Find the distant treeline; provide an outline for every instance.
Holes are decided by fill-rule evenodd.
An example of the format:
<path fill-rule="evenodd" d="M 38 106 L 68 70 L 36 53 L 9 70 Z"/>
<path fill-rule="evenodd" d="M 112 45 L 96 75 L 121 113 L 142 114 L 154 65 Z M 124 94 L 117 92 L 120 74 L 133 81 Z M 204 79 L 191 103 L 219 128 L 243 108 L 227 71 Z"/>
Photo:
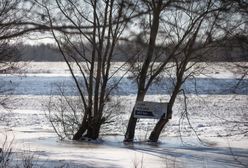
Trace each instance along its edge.
<path fill-rule="evenodd" d="M 213 49 L 208 50 L 207 54 L 205 53 L 201 60 L 196 60 L 196 61 L 219 62 L 224 61 L 235 62 L 248 61 L 248 51 L 247 42 L 243 45 L 239 44 L 240 40 L 229 39 L 224 42 L 218 47 L 213 46 Z M 63 57 L 56 45 L 48 44 L 31 45 L 23 44 L 19 44 L 18 47 L 21 57 L 17 60 L 22 61 L 53 62 L 57 62 L 64 61 Z M 138 55 L 137 52 L 147 47 L 140 44 L 118 44 L 117 50 L 114 55 L 113 61 L 122 61 L 138 59 L 140 62 L 144 56 L 140 51 Z M 156 61 L 160 62 L 166 58 L 166 54 L 162 54 Z M 166 50 L 170 47 L 158 47 L 157 50 Z M 133 55 L 136 57 L 132 59 Z"/>
<path fill-rule="evenodd" d="M 63 61 L 63 58 L 61 54 L 55 45 L 48 44 L 30 45 L 25 44 L 21 44 L 18 46 L 20 53 L 21 51 L 21 58 L 18 60 L 23 61 L 35 61 L 40 62 L 47 61 L 52 62 L 59 61 Z"/>
<path fill-rule="evenodd" d="M 59 50 L 55 45 L 51 44 L 43 44 L 35 45 L 19 44 L 18 47 L 21 57 L 20 55 L 19 61 L 27 61 L 48 62 L 57 62 L 64 61 L 64 60 L 63 56 Z M 115 57 L 113 60 L 116 61 L 126 61 L 127 59 L 127 55 L 125 58 L 124 54 L 122 55 L 118 54 L 121 52 L 116 52 Z"/>

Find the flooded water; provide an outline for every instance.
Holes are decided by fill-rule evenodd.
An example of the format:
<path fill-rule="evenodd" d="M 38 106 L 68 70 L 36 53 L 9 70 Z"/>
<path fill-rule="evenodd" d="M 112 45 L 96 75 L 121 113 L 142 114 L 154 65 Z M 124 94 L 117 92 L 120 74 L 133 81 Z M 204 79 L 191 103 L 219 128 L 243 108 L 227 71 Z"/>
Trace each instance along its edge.
<path fill-rule="evenodd" d="M 97 164 L 90 167 L 102 167 L 98 165 L 109 163 L 108 164 L 116 165 L 112 167 L 132 167 L 132 160 L 136 158 L 136 159 L 140 160 L 141 158 L 145 159 L 144 166 L 149 166 L 158 167 L 162 167 L 166 164 L 175 166 L 176 167 L 182 167 L 186 168 L 197 167 L 221 168 L 246 167 L 248 164 L 248 150 L 240 148 L 232 148 L 216 146 L 206 146 L 206 144 L 201 143 L 195 139 L 188 137 L 184 138 L 185 141 L 190 142 L 187 144 L 183 143 L 179 137 L 165 137 L 159 144 L 153 144 L 143 141 L 139 141 L 129 144 L 122 144 L 123 136 L 104 136 L 102 140 L 88 142 L 62 141 L 58 140 L 55 136 L 46 136 L 46 138 L 38 138 L 42 135 L 37 132 L 36 138 L 25 142 L 27 144 L 33 148 L 35 148 L 40 158 L 47 157 L 46 163 L 52 162 L 54 157 L 62 158 L 68 162 L 68 160 L 80 167 L 88 161 L 87 157 L 81 157 L 86 155 L 91 156 L 91 165 L 93 161 Z M 77 162 L 74 162 L 72 158 L 77 158 Z M 19 138 L 19 142 L 24 141 Z M 46 149 L 46 153 L 42 151 Z"/>

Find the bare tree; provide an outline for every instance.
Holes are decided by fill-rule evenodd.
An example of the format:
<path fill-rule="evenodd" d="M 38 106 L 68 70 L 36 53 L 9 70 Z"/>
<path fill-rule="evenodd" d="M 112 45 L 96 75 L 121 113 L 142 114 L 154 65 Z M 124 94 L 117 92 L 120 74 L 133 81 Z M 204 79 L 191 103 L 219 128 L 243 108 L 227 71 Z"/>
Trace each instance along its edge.
<path fill-rule="evenodd" d="M 136 101 L 143 101 L 147 91 L 153 80 L 157 75 L 153 76 L 152 74 L 149 78 L 149 68 L 153 68 L 149 65 L 151 65 L 154 60 L 155 62 L 154 56 L 153 58 L 154 50 L 156 45 L 156 41 L 158 33 L 161 14 L 161 13 L 166 7 L 170 5 L 171 1 L 167 1 L 166 3 L 162 0 L 158 0 L 160 1 L 150 1 L 152 2 L 146 1 L 142 1 L 143 3 L 142 5 L 147 7 L 147 8 L 151 9 L 151 13 L 150 15 L 151 19 L 150 24 L 150 33 L 147 51 L 146 55 L 142 64 L 140 70 L 137 75 L 138 92 L 137 93 Z M 125 142 L 133 141 L 136 123 L 138 118 L 134 118 L 134 109 L 131 114 L 125 135 Z"/>
<path fill-rule="evenodd" d="M 51 27 L 53 36 L 64 59 L 68 66 L 79 95 L 82 105 L 82 119 L 76 132 L 74 132 L 73 140 L 78 140 L 84 137 L 92 139 L 97 139 L 99 136 L 101 125 L 108 122 L 108 118 L 112 115 L 105 110 L 107 105 L 111 99 L 111 92 L 115 89 L 122 78 L 121 76 L 117 81 L 113 80 L 114 75 L 119 71 L 121 67 L 114 70 L 110 68 L 112 67 L 111 61 L 116 53 L 115 48 L 128 23 L 128 18 L 132 17 L 134 4 L 125 0 L 116 1 L 112 0 L 102 1 L 92 1 L 88 0 L 76 1 L 72 0 L 68 1 L 62 1 L 56 0 L 55 2 L 47 3 L 36 2 L 43 10 L 44 18 L 49 21 L 49 26 Z M 65 32 L 60 33 L 56 31 L 56 26 L 60 25 L 61 21 L 64 23 L 73 25 L 73 29 L 69 29 Z M 79 71 L 79 75 L 75 73 Z"/>
<path fill-rule="evenodd" d="M 165 21 L 165 23 L 169 23 L 165 20 L 164 21 L 162 15 L 170 17 L 170 11 L 173 5 L 177 6 L 178 4 L 177 2 L 167 1 L 166 2 L 162 1 L 154 1 L 150 2 L 146 1 L 142 1 L 145 6 L 150 9 L 151 12 L 149 16 L 144 19 L 149 18 L 148 22 L 149 34 L 148 32 L 149 40 L 147 44 L 146 53 L 144 57 L 141 61 L 142 61 L 141 65 L 139 64 L 140 68 L 138 70 L 135 74 L 137 79 L 138 89 L 136 101 L 143 101 L 147 92 L 150 87 L 157 79 L 159 75 L 166 67 L 176 53 L 178 48 L 183 42 L 186 38 L 190 31 L 186 30 L 184 35 L 179 37 L 176 45 L 173 45 L 169 53 L 167 54 L 165 59 L 158 65 L 155 64 L 159 57 L 163 56 L 164 52 L 157 54 L 154 51 L 158 48 L 156 42 L 160 41 L 157 38 L 158 34 L 163 37 L 162 40 L 163 41 L 162 45 L 167 46 L 163 43 L 170 44 L 169 40 L 166 40 L 166 36 L 169 37 L 174 36 L 166 30 L 162 31 L 159 25 Z M 125 136 L 125 142 L 129 142 L 133 141 L 137 119 L 138 118 L 134 118 L 134 110 L 133 110 L 128 123 L 127 130 Z M 168 24 L 169 27 L 165 27 L 165 29 L 174 25 Z M 169 33 L 165 35 L 165 33 Z M 164 48 L 166 47 L 161 47 Z"/>
<path fill-rule="evenodd" d="M 164 3 L 159 1 L 153 1 L 153 3 L 147 3 L 153 11 L 150 24 L 150 32 L 149 36 L 153 41 L 150 40 L 148 44 L 147 53 L 143 62 L 142 61 L 141 70 L 137 73 L 138 83 L 138 91 L 136 100 L 143 101 L 147 91 L 152 84 L 154 83 L 161 72 L 166 69 L 171 68 L 168 63 L 171 61 L 175 63 L 175 75 L 174 86 L 172 89 L 170 98 L 167 109 L 167 115 L 162 117 L 156 125 L 149 138 L 150 141 L 156 142 L 164 126 L 172 116 L 172 108 L 178 94 L 182 91 L 181 87 L 187 78 L 192 77 L 193 74 L 189 71 L 199 59 L 203 57 L 209 47 L 212 51 L 214 47 L 209 45 L 222 36 L 223 31 L 217 32 L 217 22 L 222 11 L 225 11 L 229 6 L 229 4 L 218 3 L 210 0 L 208 1 L 201 2 L 195 1 L 185 1 L 173 2 L 167 1 L 165 8 L 161 8 L 163 11 L 158 12 L 156 7 Z M 156 58 L 156 54 L 153 50 L 156 48 L 156 34 L 152 33 L 157 29 L 157 32 L 163 32 L 162 36 L 165 42 L 162 46 L 166 54 L 165 58 L 162 62 L 155 66 L 154 61 Z M 134 110 L 130 117 L 124 141 L 128 142 L 133 141 L 136 123 L 137 119 L 134 116 Z M 159 24 L 160 21 L 161 29 L 158 23 L 156 29 L 153 27 L 155 18 Z M 189 64 L 190 61 L 194 61 L 195 63 Z M 161 14 L 156 16 L 156 12 Z M 161 42 L 157 39 L 157 43 Z"/>
<path fill-rule="evenodd" d="M 219 47 L 218 42 L 223 40 L 228 41 L 226 29 L 222 29 L 220 25 L 229 25 L 233 32 L 237 33 L 244 30 L 243 23 L 244 20 L 241 14 L 241 19 L 236 20 L 235 17 L 226 19 L 227 14 L 233 10 L 233 3 L 227 3 L 223 2 L 217 3 L 212 1 L 208 1 L 205 3 L 199 3 L 194 7 L 190 5 L 186 10 L 182 10 L 190 17 L 189 25 L 193 25 L 193 21 L 199 18 L 191 32 L 188 39 L 184 43 L 181 48 L 183 53 L 179 54 L 179 59 L 175 56 L 173 57 L 173 61 L 176 64 L 175 79 L 176 80 L 172 94 L 168 104 L 167 112 L 172 113 L 172 109 L 176 96 L 181 92 L 185 95 L 184 89 L 180 89 L 184 82 L 189 78 L 194 77 L 194 72 L 191 68 L 199 61 L 203 60 L 209 55 L 214 56 L 215 52 Z M 168 116 L 160 119 L 154 128 L 149 138 L 149 140 L 153 142 L 157 142 L 160 134 L 165 124 L 167 123 L 171 116 Z M 185 107 L 185 115 L 190 124 L 187 112 L 187 107 Z M 185 29 L 185 27 L 180 26 L 178 27 Z M 187 104 L 184 105 L 187 106 Z"/>

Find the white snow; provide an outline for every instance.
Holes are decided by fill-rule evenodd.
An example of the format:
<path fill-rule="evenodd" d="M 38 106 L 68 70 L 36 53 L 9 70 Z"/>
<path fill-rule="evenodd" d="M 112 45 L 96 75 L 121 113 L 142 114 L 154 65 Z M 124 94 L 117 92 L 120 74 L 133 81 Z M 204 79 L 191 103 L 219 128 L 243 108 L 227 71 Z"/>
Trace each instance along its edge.
<path fill-rule="evenodd" d="M 173 117 L 162 133 L 159 144 L 149 144 L 144 141 L 148 138 L 150 132 L 157 120 L 139 120 L 137 124 L 137 129 L 134 144 L 123 144 L 122 142 L 129 115 L 134 104 L 135 96 L 135 88 L 128 88 L 136 85 L 129 82 L 131 81 L 125 80 L 123 85 L 113 97 L 120 100 L 124 104 L 123 113 L 116 118 L 116 122 L 103 127 L 103 133 L 100 140 L 96 142 L 73 142 L 68 140 L 62 141 L 58 139 L 45 115 L 47 112 L 46 106 L 48 102 L 52 88 L 52 83 L 56 84 L 58 79 L 62 82 L 69 79 L 69 73 L 65 63 L 40 63 L 32 62 L 27 64 L 24 70 L 26 74 L 19 73 L 0 76 L 0 83 L 8 83 L 7 88 L 13 88 L 12 95 L 10 96 L 12 109 L 8 110 L 0 109 L 0 115 L 3 119 L 0 124 L 0 144 L 2 144 L 6 135 L 8 135 L 8 140 L 14 139 L 13 150 L 18 153 L 24 150 L 28 150 L 35 155 L 38 164 L 44 167 L 54 167 L 70 165 L 72 167 L 134 167 L 139 164 L 139 167 L 160 167 L 242 167 L 248 166 L 248 138 L 247 134 L 239 134 L 242 130 L 247 129 L 248 109 L 248 99 L 247 88 L 236 94 L 224 91 L 220 93 L 219 88 L 224 88 L 223 84 L 209 82 L 207 86 L 205 81 L 199 83 L 198 87 L 207 89 L 199 95 L 192 93 L 188 95 L 188 108 L 190 121 L 193 127 L 203 142 L 199 142 L 194 132 L 190 127 L 186 119 L 181 120 L 181 115 L 184 109 L 182 95 L 178 97 L 174 110 Z M 207 66 L 204 75 L 199 75 L 199 77 L 204 79 L 209 77 L 219 79 L 223 79 L 225 84 L 229 80 L 235 80 L 241 74 L 234 74 L 229 65 L 225 68 L 226 63 L 214 63 Z M 145 99 L 148 101 L 168 101 L 170 95 L 162 93 L 158 90 L 159 86 L 156 86 Z M 66 85 L 69 89 L 74 82 L 65 82 Z M 244 124 L 240 124 L 230 121 L 244 121 Z M 120 94 L 128 91 L 131 90 L 130 94 Z M 208 91 L 212 91 L 211 95 L 207 94 Z M 123 75 L 120 72 L 117 76 Z M 51 96 L 56 97 L 57 93 Z M 122 63 L 116 63 L 117 66 Z M 4 96 L 0 94 L 0 98 Z"/>

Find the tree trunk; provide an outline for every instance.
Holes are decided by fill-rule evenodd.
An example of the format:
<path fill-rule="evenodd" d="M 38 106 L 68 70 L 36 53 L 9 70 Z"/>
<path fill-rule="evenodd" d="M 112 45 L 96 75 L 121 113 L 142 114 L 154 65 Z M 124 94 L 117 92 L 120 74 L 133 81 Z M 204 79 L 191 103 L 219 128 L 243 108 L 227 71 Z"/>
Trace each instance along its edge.
<path fill-rule="evenodd" d="M 169 111 L 171 112 L 168 112 L 166 117 L 164 116 L 163 115 L 157 123 L 150 135 L 149 137 L 149 141 L 152 142 L 157 142 L 160 135 L 165 125 L 165 123 L 166 125 L 171 118 L 172 112 L 172 110 Z"/>
<path fill-rule="evenodd" d="M 88 128 L 87 133 L 85 137 L 86 137 L 90 139 L 94 140 L 98 139 L 100 131 L 101 124 L 98 122 L 93 122 Z"/>
<path fill-rule="evenodd" d="M 161 118 L 156 125 L 154 129 L 151 133 L 149 139 L 150 142 L 157 142 L 161 132 L 163 129 L 165 125 L 169 120 L 169 118 Z"/>
<path fill-rule="evenodd" d="M 170 100 L 168 104 L 167 111 L 167 116 L 162 116 L 158 122 L 157 123 L 150 135 L 149 137 L 149 141 L 153 142 L 157 142 L 162 130 L 163 130 L 164 127 L 172 117 L 172 109 L 176 98 L 178 93 L 181 86 L 182 79 L 182 75 L 178 78 L 177 83 L 171 96 Z"/>
<path fill-rule="evenodd" d="M 83 120 L 81 125 L 76 133 L 74 134 L 73 139 L 74 140 L 80 140 L 80 139 L 87 129 L 87 125 L 86 116 Z"/>
<path fill-rule="evenodd" d="M 153 15 L 152 26 L 150 32 L 149 46 L 148 47 L 146 58 L 142 66 L 138 83 L 138 92 L 137 96 L 136 101 L 143 101 L 149 86 L 145 86 L 147 78 L 147 73 L 148 69 L 153 57 L 153 53 L 155 48 L 155 44 L 158 32 L 159 27 L 159 23 L 160 13 L 162 9 L 162 0 L 158 0 L 160 1 L 156 2 L 156 5 L 153 10 Z M 134 118 L 134 110 L 133 108 L 129 121 L 127 129 L 125 136 L 124 142 L 132 142 L 134 138 L 135 130 L 137 119 L 138 118 Z"/>
<path fill-rule="evenodd" d="M 76 133 L 74 134 L 73 139 L 74 140 L 79 140 L 83 137 L 85 137 L 91 139 L 95 140 L 99 137 L 100 129 L 101 126 L 104 121 L 104 119 L 96 119 L 92 118 L 87 121 L 85 117 L 80 127 Z M 86 135 L 84 136 L 82 135 L 87 131 Z"/>
<path fill-rule="evenodd" d="M 176 85 L 171 96 L 170 100 L 168 104 L 167 111 L 167 116 L 162 116 L 154 128 L 149 137 L 149 141 L 153 142 L 157 142 L 160 135 L 164 127 L 172 117 L 172 109 L 175 102 L 177 96 L 182 84 L 184 71 L 186 66 L 186 63 L 183 67 L 182 72 L 181 70 L 178 76 L 177 75 L 177 80 Z"/>
<path fill-rule="evenodd" d="M 125 137 L 124 142 L 133 142 L 135 131 L 136 124 L 137 122 L 137 118 L 134 118 L 134 109 L 133 107 L 132 113 L 129 119 L 129 124 L 128 122 L 127 130 L 125 134 Z"/>
<path fill-rule="evenodd" d="M 175 101 L 176 96 L 175 91 L 171 98 L 169 104 L 168 102 L 167 112 L 167 116 L 163 115 L 157 123 L 150 135 L 149 137 L 149 141 L 152 142 L 157 142 L 160 135 L 164 127 L 172 117 L 172 108 Z"/>
<path fill-rule="evenodd" d="M 128 122 L 127 130 L 125 134 L 124 142 L 133 142 L 135 131 L 136 124 L 137 122 L 137 118 L 134 118 L 134 109 L 133 107 L 132 113 L 129 119 L 129 124 Z M 136 102 L 139 101 L 143 101 L 146 93 L 146 91 L 143 91 L 139 90 L 136 100 Z"/>
<path fill-rule="evenodd" d="M 80 126 L 78 130 L 74 135 L 72 139 L 75 140 L 80 140 L 80 139 L 87 129 L 87 124 L 88 126 L 87 119 L 87 115 L 85 114 L 83 118 L 82 124 Z"/>

